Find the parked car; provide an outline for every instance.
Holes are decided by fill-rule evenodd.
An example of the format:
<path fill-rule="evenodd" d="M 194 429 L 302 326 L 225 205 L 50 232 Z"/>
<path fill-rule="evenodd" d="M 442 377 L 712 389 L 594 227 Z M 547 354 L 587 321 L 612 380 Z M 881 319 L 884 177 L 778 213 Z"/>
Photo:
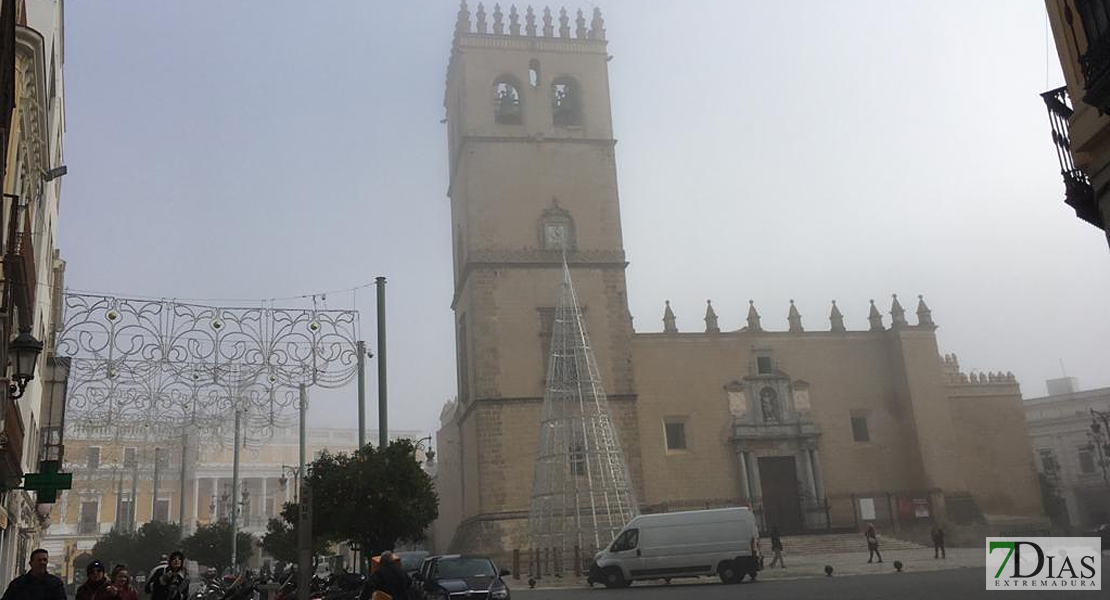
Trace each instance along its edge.
<path fill-rule="evenodd" d="M 455 555 L 439 557 L 435 560 L 431 561 L 426 575 L 416 574 L 421 580 L 423 598 L 431 600 L 448 600 L 459 597 L 471 597 L 488 598 L 492 600 L 510 600 L 510 589 L 502 578 L 512 574 L 506 569 L 498 570 L 491 558 L 478 556 Z"/>
<path fill-rule="evenodd" d="M 738 583 L 747 575 L 754 579 L 761 568 L 756 520 L 749 508 L 718 509 L 642 515 L 633 518 L 622 530 L 607 549 L 598 552 L 589 570 L 588 582 L 597 582 L 611 588 L 627 587 L 635 580 L 706 576 L 716 575 L 725 583 Z"/>

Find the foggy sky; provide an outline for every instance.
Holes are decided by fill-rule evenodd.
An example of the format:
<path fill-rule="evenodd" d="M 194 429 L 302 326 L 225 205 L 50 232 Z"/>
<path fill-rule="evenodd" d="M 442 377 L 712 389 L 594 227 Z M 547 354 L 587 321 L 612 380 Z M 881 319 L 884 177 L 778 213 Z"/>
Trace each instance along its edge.
<path fill-rule="evenodd" d="M 789 298 L 795 300 L 808 330 L 828 329 L 829 300 L 836 299 L 850 329 L 866 329 L 868 299 L 875 298 L 889 325 L 890 294 L 897 293 L 910 314 L 920 292 L 933 310 L 941 352 L 957 352 L 965 369 L 1014 371 L 1027 397 L 1044 394 L 1044 379 L 1061 375 L 1061 365 L 1086 388 L 1110 385 L 1105 346 L 1110 337 L 1110 253 L 1101 232 L 1076 218 L 1067 205 L 1040 92 L 1063 84 L 1041 2 L 653 2 L 614 0 L 600 3 L 608 29 L 612 99 L 630 305 L 637 331 L 660 331 L 664 300 L 670 299 L 681 331 L 702 331 L 705 299 L 712 299 L 723 330 L 740 328 L 752 298 L 769 330 L 785 330 Z M 66 165 L 59 239 L 70 289 L 186 299 L 262 299 L 349 288 L 388 276 L 391 426 L 433 431 L 443 402 L 455 395 L 450 222 L 442 97 L 457 1 L 381 2 L 355 1 L 131 2 L 66 3 Z M 353 392 L 317 395 L 310 417 L 318 425 L 354 426 Z M 374 346 L 373 290 L 328 294 L 326 305 L 361 309 L 363 337 Z"/>

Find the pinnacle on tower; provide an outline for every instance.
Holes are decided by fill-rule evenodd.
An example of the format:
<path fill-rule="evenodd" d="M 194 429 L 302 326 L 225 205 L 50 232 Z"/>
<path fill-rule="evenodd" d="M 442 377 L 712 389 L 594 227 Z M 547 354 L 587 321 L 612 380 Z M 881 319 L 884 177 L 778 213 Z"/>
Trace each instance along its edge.
<path fill-rule="evenodd" d="M 594 8 L 593 15 L 590 25 L 590 29 L 588 33 L 588 39 L 593 40 L 604 40 L 606 39 L 605 35 L 606 31 L 604 28 L 604 20 L 602 16 L 600 8 Z"/>
<path fill-rule="evenodd" d="M 587 37 L 586 21 L 581 9 L 578 9 L 576 20 L 576 30 L 575 34 L 577 39 L 586 39 Z"/>
<path fill-rule="evenodd" d="M 559 15 L 559 36 L 564 39 L 570 37 L 569 18 L 565 7 L 561 7 Z"/>
<path fill-rule="evenodd" d="M 788 315 L 789 329 L 790 332 L 800 333 L 804 331 L 801 321 L 801 316 L 796 307 L 792 298 L 790 301 L 790 306 Z"/>
<path fill-rule="evenodd" d="M 931 316 L 931 311 L 923 299 L 923 295 L 918 295 L 919 303 L 916 311 L 918 318 L 918 327 L 920 327 L 936 329 L 936 326 Z"/>
<path fill-rule="evenodd" d="M 536 25 L 535 16 L 532 6 L 527 6 L 525 18 L 526 22 L 525 30 L 528 37 L 535 37 L 536 33 Z"/>
<path fill-rule="evenodd" d="M 499 3 L 495 3 L 493 15 L 493 33 L 497 35 L 503 35 L 504 31 L 503 14 Z"/>
<path fill-rule="evenodd" d="M 545 7 L 543 14 L 543 33 L 544 37 L 553 37 L 554 34 L 552 14 L 549 7 Z"/>
<path fill-rule="evenodd" d="M 664 333 L 677 333 L 678 331 L 676 325 L 676 318 L 670 306 L 669 300 L 665 300 L 665 309 L 663 318 L 664 326 Z"/>
<path fill-rule="evenodd" d="M 897 298 L 897 294 L 892 294 L 892 304 L 890 313 L 892 317 L 891 329 L 899 329 L 908 326 L 908 324 L 905 318 L 905 311 L 901 305 Z"/>
<path fill-rule="evenodd" d="M 510 35 L 515 36 L 519 36 L 520 34 L 519 14 L 514 3 L 510 8 Z"/>
<path fill-rule="evenodd" d="M 466 1 L 462 0 L 457 14 L 456 33 L 468 33 L 471 31 L 470 18 L 470 13 Z"/>
<path fill-rule="evenodd" d="M 487 27 L 486 14 L 483 3 L 479 2 L 477 6 L 476 17 L 476 33 L 483 34 L 487 33 Z"/>
<path fill-rule="evenodd" d="M 542 409 L 529 518 L 529 531 L 533 548 L 553 548 L 567 558 L 577 550 L 589 553 L 610 543 L 628 521 L 638 514 L 638 505 L 634 495 L 626 459 L 620 444 L 568 269 L 564 260 L 560 298 L 554 319 L 547 382 Z"/>
<path fill-rule="evenodd" d="M 718 323 L 718 318 L 711 304 L 711 300 L 707 300 L 707 307 L 705 317 L 704 319 L 706 324 L 706 333 L 719 333 L 720 329 Z"/>
<path fill-rule="evenodd" d="M 832 299 L 832 307 L 829 318 L 831 327 L 830 330 L 834 332 L 842 332 L 846 331 L 843 316 L 836 305 L 836 301 Z"/>
<path fill-rule="evenodd" d="M 873 298 L 870 302 L 870 311 L 869 313 L 870 331 L 884 331 L 885 328 L 882 322 L 882 316 L 876 307 Z"/>
<path fill-rule="evenodd" d="M 760 320 L 760 316 L 754 306 L 754 300 L 749 300 L 749 309 L 747 317 L 748 329 L 750 331 L 762 331 Z"/>

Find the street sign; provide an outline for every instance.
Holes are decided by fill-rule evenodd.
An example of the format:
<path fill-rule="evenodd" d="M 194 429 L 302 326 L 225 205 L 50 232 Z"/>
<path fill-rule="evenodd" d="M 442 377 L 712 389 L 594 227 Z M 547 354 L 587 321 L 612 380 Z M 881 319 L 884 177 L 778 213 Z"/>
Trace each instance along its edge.
<path fill-rule="evenodd" d="M 72 488 L 72 473 L 60 473 L 60 461 L 42 461 L 39 467 L 43 470 L 39 473 L 30 473 L 25 475 L 23 489 L 35 491 L 38 504 L 50 504 L 56 502 L 58 490 L 67 490 Z"/>

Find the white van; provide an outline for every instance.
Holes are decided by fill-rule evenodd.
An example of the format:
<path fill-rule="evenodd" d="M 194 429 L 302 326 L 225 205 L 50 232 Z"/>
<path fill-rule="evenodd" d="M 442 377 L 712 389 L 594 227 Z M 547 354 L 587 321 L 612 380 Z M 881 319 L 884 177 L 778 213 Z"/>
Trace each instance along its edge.
<path fill-rule="evenodd" d="M 633 580 L 705 576 L 719 576 L 724 583 L 739 583 L 746 574 L 754 578 L 761 567 L 758 548 L 758 530 L 753 513 L 747 508 L 720 509 L 641 515 L 632 519 L 616 537 L 610 546 L 597 554 L 590 568 L 589 583 L 601 583 L 610 588 L 627 587 Z"/>

